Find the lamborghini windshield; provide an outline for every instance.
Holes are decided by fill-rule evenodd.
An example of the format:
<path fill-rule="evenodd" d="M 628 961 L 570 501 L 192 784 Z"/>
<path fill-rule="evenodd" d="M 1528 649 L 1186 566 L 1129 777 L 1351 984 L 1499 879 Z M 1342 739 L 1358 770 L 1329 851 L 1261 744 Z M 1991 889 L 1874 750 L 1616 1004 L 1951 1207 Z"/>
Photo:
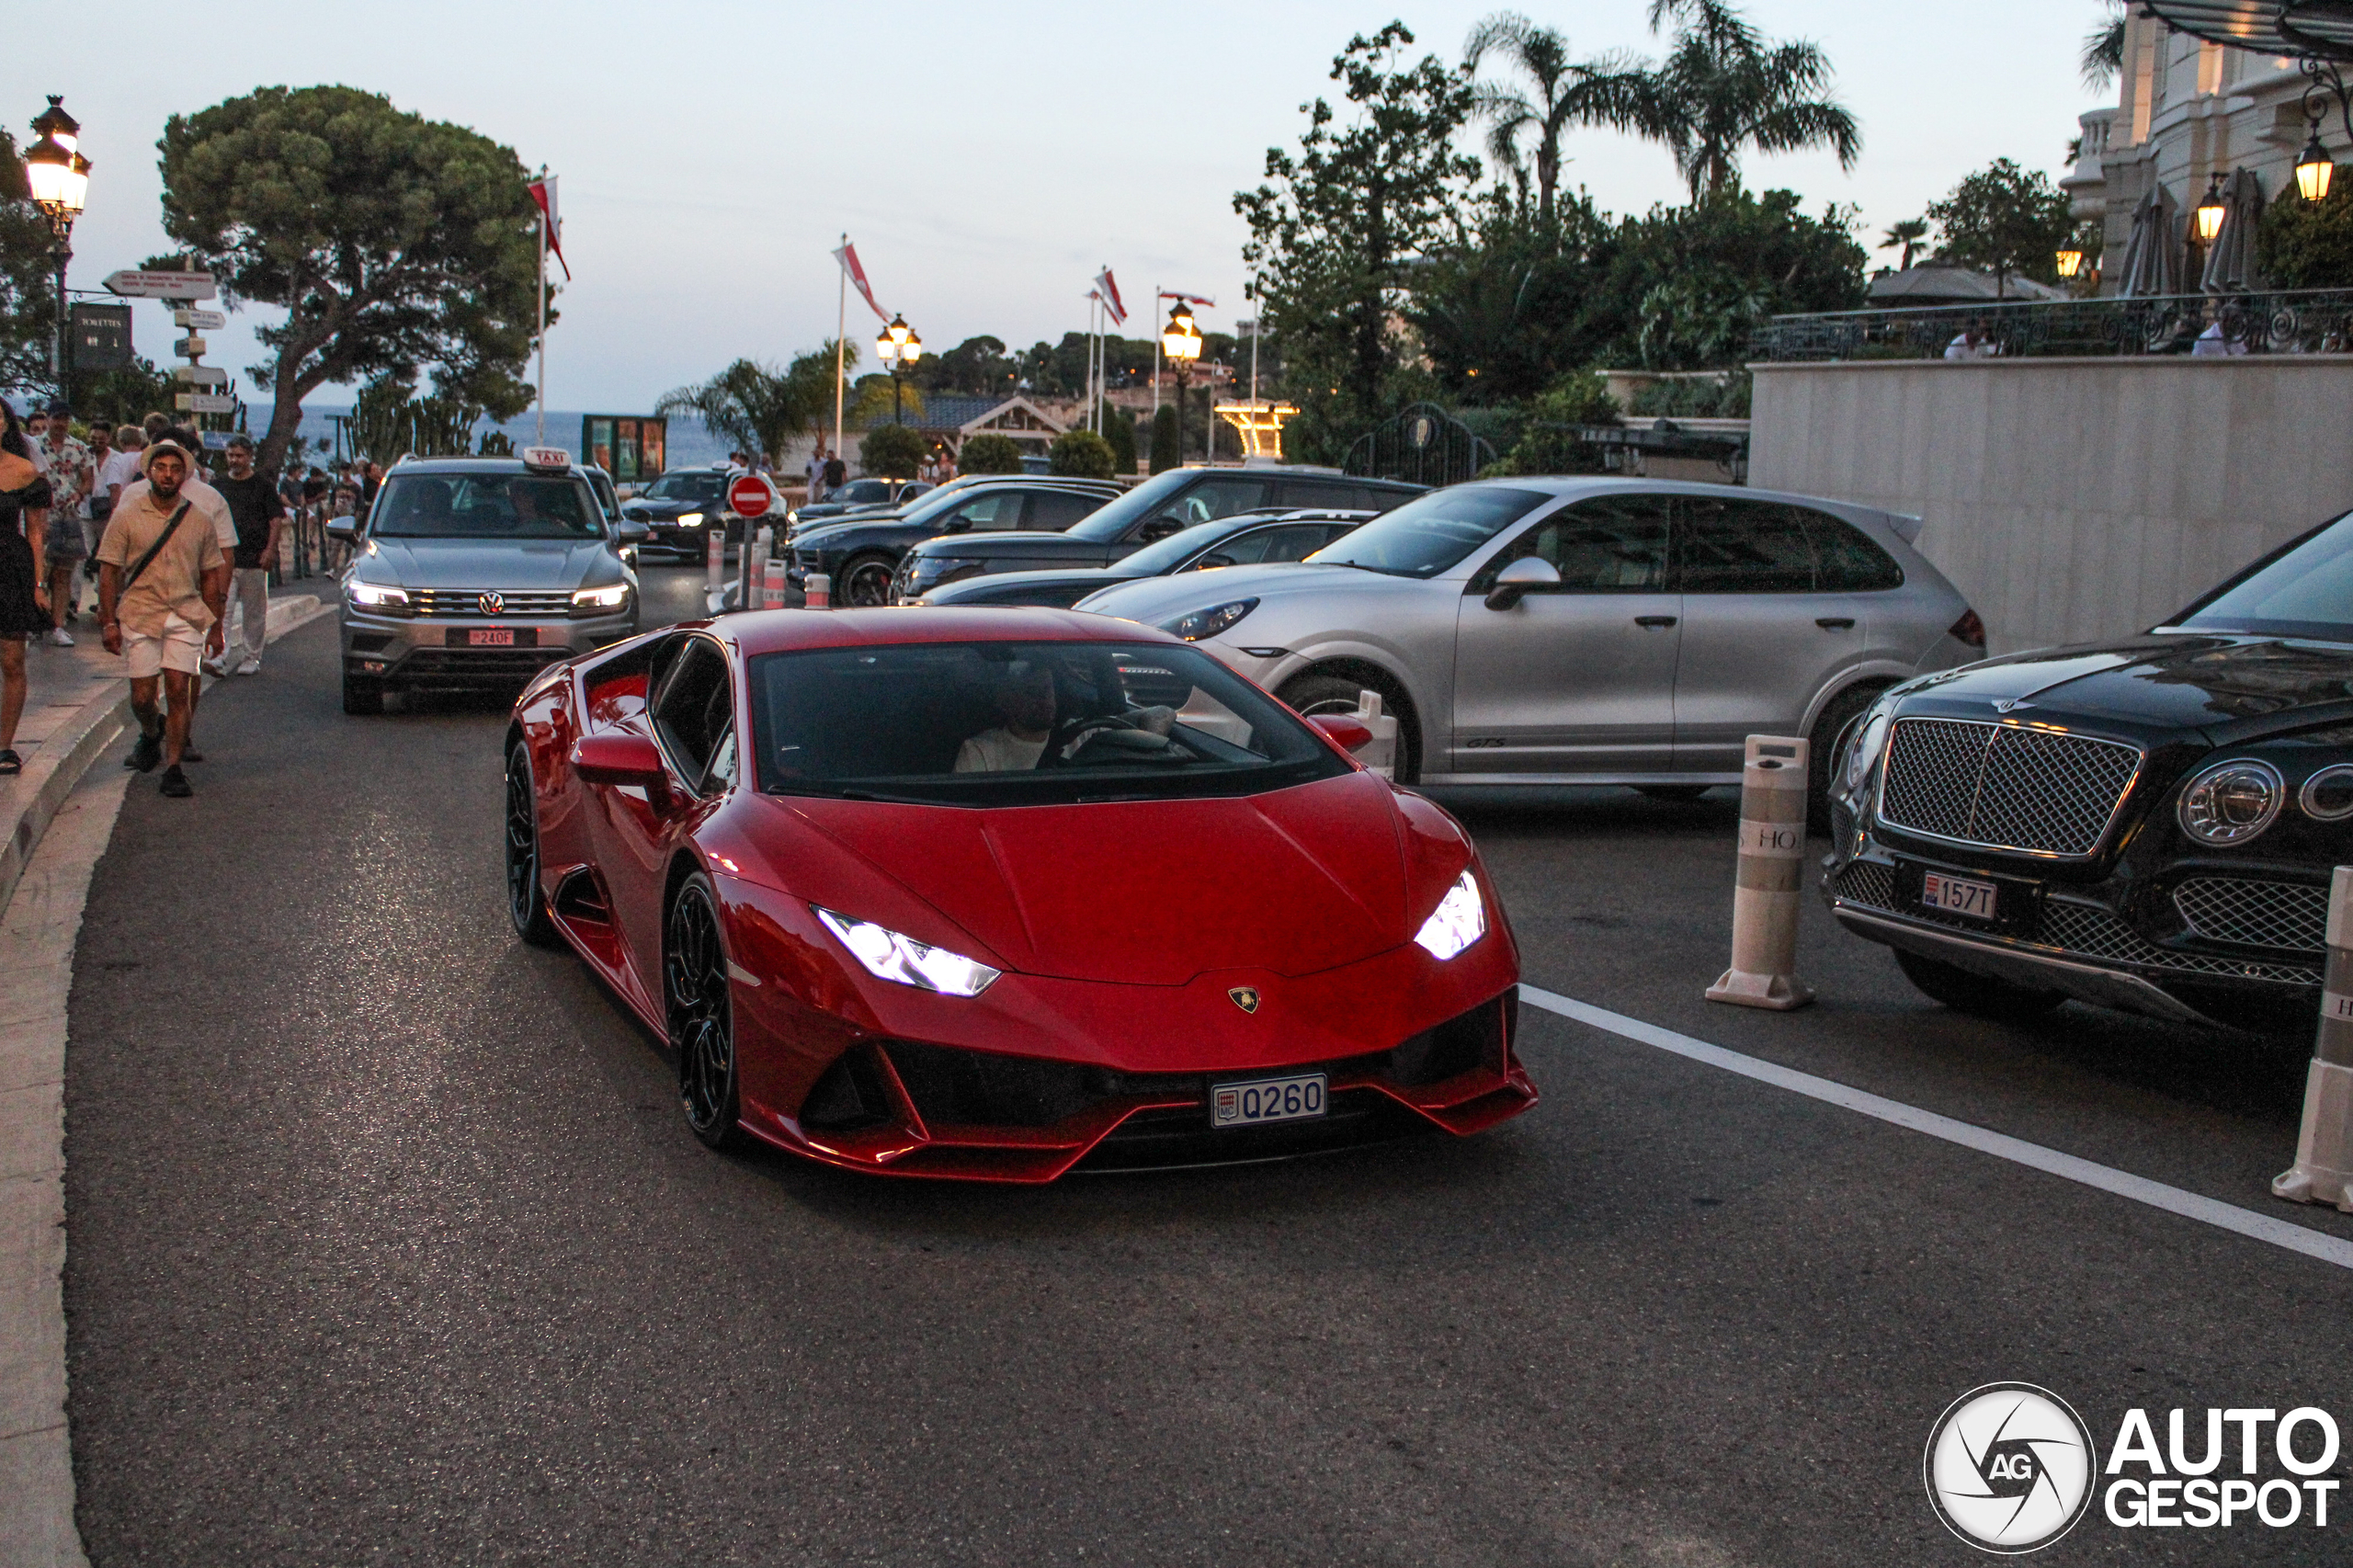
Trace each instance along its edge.
<path fill-rule="evenodd" d="M 604 536 L 603 511 L 584 482 L 572 478 L 470 474 L 397 474 L 390 479 L 371 515 L 369 532 L 374 537 L 526 540 L 591 540 Z"/>
<path fill-rule="evenodd" d="M 1347 767 L 1302 721 L 1197 650 L 1155 644 L 983 642 L 834 649 L 763 655 L 749 665 L 761 788 L 770 792 L 979 807 L 1248 794 L 1339 775 Z"/>

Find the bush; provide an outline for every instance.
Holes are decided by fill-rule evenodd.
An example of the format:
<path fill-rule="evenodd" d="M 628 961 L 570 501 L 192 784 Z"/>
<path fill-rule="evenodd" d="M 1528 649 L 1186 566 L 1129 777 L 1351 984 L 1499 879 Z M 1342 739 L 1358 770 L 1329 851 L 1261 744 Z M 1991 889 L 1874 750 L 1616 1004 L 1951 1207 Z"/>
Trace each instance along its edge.
<path fill-rule="evenodd" d="M 2291 290 L 2353 287 L 2353 165 L 2337 165 L 2327 198 L 2316 204 L 2286 193 L 2268 205 L 2257 235 L 2257 267 L 2267 282 L 2276 288 Z"/>
<path fill-rule="evenodd" d="M 911 479 L 915 477 L 928 454 L 928 443 L 920 434 L 904 425 L 877 426 L 865 435 L 860 452 L 860 463 L 866 473 L 897 479 Z"/>
<path fill-rule="evenodd" d="M 1601 376 L 1589 369 L 1563 374 L 1532 402 L 1521 436 L 1509 452 L 1485 472 L 1496 475 L 1574 474 L 1601 472 L 1598 459 L 1573 434 L 1572 426 L 1618 424 L 1620 412 Z"/>
<path fill-rule="evenodd" d="M 1153 423 L 1150 450 L 1149 470 L 1154 474 L 1181 466 L 1176 406 L 1165 403 L 1155 413 Z"/>
<path fill-rule="evenodd" d="M 1135 471 L 1137 455 L 1135 425 L 1132 415 L 1116 409 L 1106 409 L 1103 435 L 1111 449 L 1115 474 L 1121 476 L 1132 475 Z"/>
<path fill-rule="evenodd" d="M 1056 475 L 1097 479 L 1109 479 L 1114 472 L 1114 459 L 1111 445 L 1102 437 L 1086 429 L 1075 429 L 1064 433 L 1054 440 L 1049 451 L 1049 472 Z"/>
<path fill-rule="evenodd" d="M 1015 474 L 1023 472 L 1022 454 L 1018 445 L 1007 437 L 993 434 L 983 434 L 971 438 L 962 447 L 958 465 L 960 472 L 969 474 Z"/>
<path fill-rule="evenodd" d="M 1665 380 L 1652 383 L 1635 395 L 1628 411 L 1633 416 L 1647 418 L 1738 418 L 1749 415 L 1753 377 L 1744 369 L 1720 380 Z"/>

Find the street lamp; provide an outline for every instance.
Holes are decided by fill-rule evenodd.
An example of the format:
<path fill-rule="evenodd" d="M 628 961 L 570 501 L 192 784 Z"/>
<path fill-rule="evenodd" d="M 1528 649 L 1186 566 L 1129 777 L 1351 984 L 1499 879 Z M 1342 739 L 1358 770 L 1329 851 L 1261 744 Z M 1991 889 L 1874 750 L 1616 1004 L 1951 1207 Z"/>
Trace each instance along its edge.
<path fill-rule="evenodd" d="M 2056 267 L 2059 275 L 2064 279 L 2074 279 L 2079 275 L 2085 259 L 2085 253 L 2075 242 L 2070 241 L 2056 252 Z"/>
<path fill-rule="evenodd" d="M 878 337 L 876 347 L 878 355 L 890 370 L 893 382 L 894 423 L 903 424 L 902 404 L 903 374 L 921 358 L 923 349 L 921 340 L 904 321 L 903 315 L 894 315 L 893 319 Z"/>
<path fill-rule="evenodd" d="M 2210 188 L 2195 210 L 2196 232 L 2201 244 L 2211 244 L 2221 232 L 2226 210 L 2221 193 L 2222 176 L 2218 172 L 2211 176 Z"/>
<path fill-rule="evenodd" d="M 51 238 L 51 256 L 56 278 L 57 306 L 53 355 L 59 394 L 70 400 L 67 367 L 68 325 L 67 267 L 71 258 L 70 237 L 74 222 L 84 209 L 91 165 L 78 151 L 78 124 L 62 108 L 62 95 L 50 95 L 49 108 L 30 123 L 39 139 L 24 157 L 30 196 L 50 224 Z"/>
<path fill-rule="evenodd" d="M 1176 446 L 1177 460 L 1181 467 L 1183 460 L 1185 412 L 1189 369 L 1201 352 L 1202 337 L 1186 303 L 1180 301 L 1172 310 L 1162 337 L 1163 354 L 1174 363 L 1177 382 Z"/>

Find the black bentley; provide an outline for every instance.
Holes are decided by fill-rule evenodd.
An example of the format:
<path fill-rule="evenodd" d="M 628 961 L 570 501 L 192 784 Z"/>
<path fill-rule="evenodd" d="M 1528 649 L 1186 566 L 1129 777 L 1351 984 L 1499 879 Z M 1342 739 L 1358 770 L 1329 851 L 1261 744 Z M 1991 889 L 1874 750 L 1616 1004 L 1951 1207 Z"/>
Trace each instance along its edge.
<path fill-rule="evenodd" d="M 1833 845 L 1823 890 L 1848 930 L 1893 948 L 1906 976 L 1931 998 L 1965 1011 L 2014 1018 L 2039 1015 L 2070 997 L 2165 1017 L 2267 1030 L 2308 1029 L 2320 998 L 2331 869 L 2353 859 L 2353 513 L 2285 544 L 2148 634 L 2115 642 L 2020 653 L 1915 679 L 1889 690 L 1847 731 L 1832 767 Z"/>

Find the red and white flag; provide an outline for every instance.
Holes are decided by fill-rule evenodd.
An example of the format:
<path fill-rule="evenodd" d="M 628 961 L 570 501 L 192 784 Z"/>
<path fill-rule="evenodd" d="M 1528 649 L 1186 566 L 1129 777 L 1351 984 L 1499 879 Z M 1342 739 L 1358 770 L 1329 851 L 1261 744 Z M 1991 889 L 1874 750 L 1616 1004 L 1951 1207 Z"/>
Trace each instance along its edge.
<path fill-rule="evenodd" d="M 1214 309 L 1216 302 L 1212 298 L 1187 293 L 1182 291 L 1163 290 L 1157 297 L 1162 300 L 1175 300 Z"/>
<path fill-rule="evenodd" d="M 887 325 L 892 315 L 880 305 L 859 262 L 853 244 L 847 242 L 833 254 L 852 285 L 874 312 Z"/>
<path fill-rule="evenodd" d="M 1110 269 L 1107 266 L 1093 280 L 1097 296 L 1101 299 L 1115 323 L 1123 325 L 1128 314 Z"/>
<path fill-rule="evenodd" d="M 561 246 L 561 228 L 557 201 L 557 176 L 544 176 L 529 184 L 529 188 L 533 200 L 541 211 L 549 245 L 563 267 L 568 282 L 571 278 L 568 265 L 563 256 Z"/>

